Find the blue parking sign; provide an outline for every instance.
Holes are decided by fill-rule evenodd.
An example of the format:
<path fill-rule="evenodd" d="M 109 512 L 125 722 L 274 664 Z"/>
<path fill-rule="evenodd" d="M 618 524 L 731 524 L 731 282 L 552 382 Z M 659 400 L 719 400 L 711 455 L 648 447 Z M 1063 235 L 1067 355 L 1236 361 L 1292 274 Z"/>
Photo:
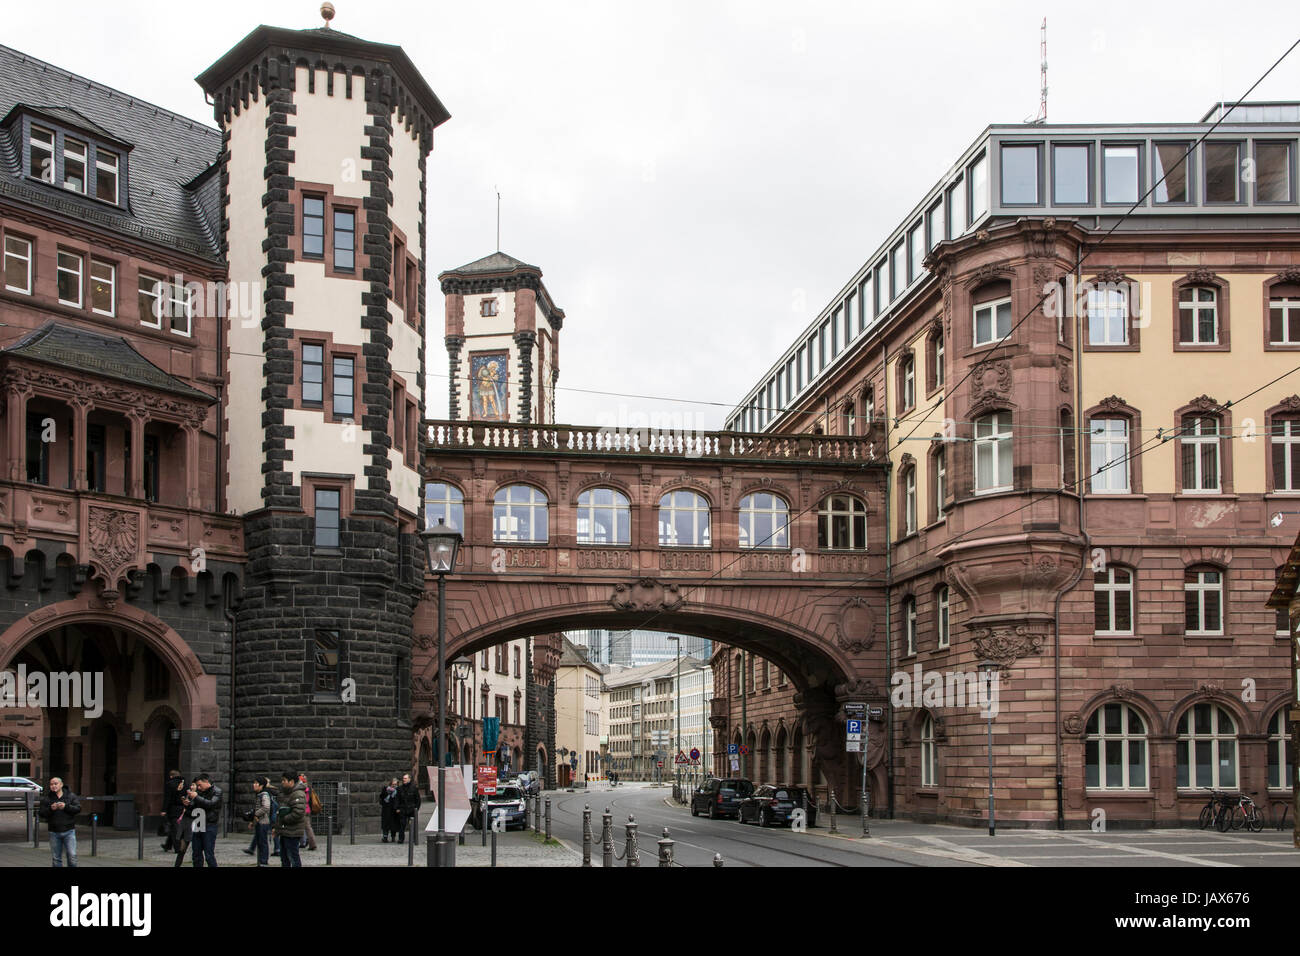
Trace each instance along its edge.
<path fill-rule="evenodd" d="M 728 745 L 728 749 L 727 751 L 729 755 L 736 755 L 738 752 L 738 744 L 732 743 Z"/>
<path fill-rule="evenodd" d="M 860 734 L 862 731 L 862 721 L 852 719 L 847 721 L 847 734 Z"/>

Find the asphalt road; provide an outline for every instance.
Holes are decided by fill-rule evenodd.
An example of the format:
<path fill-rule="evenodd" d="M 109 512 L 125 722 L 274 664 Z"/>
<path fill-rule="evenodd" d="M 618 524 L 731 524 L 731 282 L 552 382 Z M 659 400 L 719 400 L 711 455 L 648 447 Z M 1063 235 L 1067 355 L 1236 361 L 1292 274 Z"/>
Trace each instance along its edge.
<path fill-rule="evenodd" d="M 658 865 L 658 843 L 664 827 L 669 827 L 676 862 L 690 867 L 712 867 L 715 853 L 721 853 L 725 866 L 819 866 L 823 867 L 906 866 L 910 864 L 879 856 L 846 841 L 842 848 L 822 836 L 827 828 L 821 825 L 806 835 L 775 827 L 763 829 L 754 824 L 742 825 L 733 819 L 711 820 L 704 817 L 691 817 L 687 809 L 677 809 L 664 804 L 671 795 L 671 788 L 619 787 L 613 790 L 595 789 L 586 792 L 548 791 L 552 804 L 552 833 L 581 849 L 582 843 L 582 815 L 584 804 L 592 808 L 593 866 L 601 866 L 601 816 L 606 806 L 612 811 L 615 851 L 624 853 L 628 815 L 632 813 L 637 824 L 640 866 L 653 867 Z M 615 866 L 625 866 L 626 862 L 616 859 Z"/>

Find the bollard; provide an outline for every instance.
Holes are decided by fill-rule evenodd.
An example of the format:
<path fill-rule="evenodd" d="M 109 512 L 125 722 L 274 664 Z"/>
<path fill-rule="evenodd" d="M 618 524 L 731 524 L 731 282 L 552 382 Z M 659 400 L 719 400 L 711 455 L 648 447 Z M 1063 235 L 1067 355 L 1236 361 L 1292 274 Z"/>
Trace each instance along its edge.
<path fill-rule="evenodd" d="M 497 863 L 497 832 L 493 829 L 491 832 L 491 867 L 496 867 Z"/>
<path fill-rule="evenodd" d="M 417 829 L 418 817 L 418 811 L 412 818 L 410 828 L 408 844 L 408 866 L 414 866 L 414 853 Z"/>
<path fill-rule="evenodd" d="M 480 803 L 479 818 L 483 848 L 487 846 L 487 832 L 489 828 L 489 823 L 487 819 L 486 798 Z M 525 810 L 525 825 L 527 825 L 527 807 Z"/>
<path fill-rule="evenodd" d="M 591 867 L 591 846 L 592 836 L 590 827 L 591 821 L 591 811 L 589 805 L 584 805 L 583 816 L 583 860 L 582 867 Z"/>
<path fill-rule="evenodd" d="M 870 833 L 868 824 L 869 810 L 869 801 L 868 792 L 864 790 L 860 797 L 860 801 L 862 821 L 862 836 L 869 839 Z"/>
<path fill-rule="evenodd" d="M 144 825 L 145 821 L 143 813 L 137 816 L 138 830 L 138 851 L 137 860 L 144 860 Z"/>
<path fill-rule="evenodd" d="M 463 828 L 457 835 L 457 846 L 465 846 L 465 833 Z"/>
<path fill-rule="evenodd" d="M 325 815 L 326 833 L 326 866 L 332 865 L 332 819 L 330 815 Z"/>
<path fill-rule="evenodd" d="M 639 852 L 637 847 L 636 836 L 637 825 L 632 814 L 629 814 L 626 830 L 626 843 L 625 854 L 627 867 L 639 867 Z"/>
<path fill-rule="evenodd" d="M 534 823 L 533 827 L 534 831 L 541 832 L 542 828 L 541 819 L 541 797 L 539 793 L 534 800 Z"/>
<path fill-rule="evenodd" d="M 716 868 L 721 868 L 724 864 L 723 859 L 720 853 L 715 853 L 713 861 L 713 866 Z"/>
<path fill-rule="evenodd" d="M 667 827 L 663 829 L 662 838 L 658 841 L 659 851 L 659 868 L 671 868 L 673 865 L 674 842 L 670 837 L 669 831 Z"/>
<path fill-rule="evenodd" d="M 525 794 L 525 804 L 523 820 L 523 826 L 525 833 L 530 829 L 529 816 L 530 818 L 532 800 L 534 799 L 532 795 Z"/>
<path fill-rule="evenodd" d="M 545 838 L 548 842 L 551 838 L 551 799 L 548 797 L 545 802 Z"/>
<path fill-rule="evenodd" d="M 354 806 L 349 806 L 349 845 L 355 845 L 356 839 L 356 815 Z"/>
<path fill-rule="evenodd" d="M 835 797 L 835 793 L 832 788 L 830 791 L 830 834 L 837 834 L 838 832 L 836 825 L 835 806 L 836 802 Z"/>
<path fill-rule="evenodd" d="M 39 823 L 36 818 L 35 809 L 35 792 L 28 789 L 25 793 L 27 840 L 33 843 L 33 847 L 36 847 L 36 842 Z"/>
<path fill-rule="evenodd" d="M 606 807 L 602 816 L 602 867 L 612 867 L 614 863 L 613 834 L 612 827 L 612 817 L 610 809 Z"/>
<path fill-rule="evenodd" d="M 97 827 L 98 813 L 92 813 L 91 818 L 91 857 L 97 856 Z"/>

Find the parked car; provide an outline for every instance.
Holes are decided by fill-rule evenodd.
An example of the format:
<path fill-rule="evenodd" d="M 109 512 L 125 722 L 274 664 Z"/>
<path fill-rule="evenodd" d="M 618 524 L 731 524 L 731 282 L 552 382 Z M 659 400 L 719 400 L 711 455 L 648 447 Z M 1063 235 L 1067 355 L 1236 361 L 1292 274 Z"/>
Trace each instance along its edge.
<path fill-rule="evenodd" d="M 691 800 L 691 812 L 693 816 L 706 815 L 711 819 L 736 815 L 741 802 L 753 792 L 754 786 L 752 782 L 743 778 L 711 778 L 706 780 L 693 792 Z"/>
<path fill-rule="evenodd" d="M 0 808 L 26 808 L 26 793 L 30 791 L 34 793 L 34 803 L 39 804 L 42 792 L 42 787 L 31 779 L 20 777 L 0 777 Z"/>
<path fill-rule="evenodd" d="M 793 810 L 806 806 L 806 823 L 810 828 L 816 825 L 816 802 L 805 788 L 782 785 L 766 785 L 758 788 L 740 803 L 738 810 L 738 819 L 740 823 L 756 822 L 763 828 L 774 824 L 787 825 L 791 824 Z"/>
<path fill-rule="evenodd" d="M 476 828 L 484 829 L 484 816 L 489 827 L 496 810 L 501 809 L 505 815 L 505 825 L 507 830 L 516 826 L 522 829 L 526 827 L 526 806 L 523 792 L 517 785 L 498 786 L 496 795 L 475 796 L 473 804 L 473 822 Z"/>

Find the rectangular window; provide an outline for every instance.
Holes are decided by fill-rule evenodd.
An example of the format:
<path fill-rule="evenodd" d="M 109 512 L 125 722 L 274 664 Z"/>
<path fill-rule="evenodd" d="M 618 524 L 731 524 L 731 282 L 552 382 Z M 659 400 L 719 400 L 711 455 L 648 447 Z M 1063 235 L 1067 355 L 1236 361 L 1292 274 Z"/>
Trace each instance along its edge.
<path fill-rule="evenodd" d="M 322 259 L 324 254 L 324 201 L 323 197 L 303 195 L 303 258 Z"/>
<path fill-rule="evenodd" d="M 1030 205 L 1039 203 L 1039 149 L 1037 145 L 1018 145 L 1004 144 L 1001 149 L 1001 188 L 1003 204 L 1026 204 Z"/>
<path fill-rule="evenodd" d="M 28 412 L 26 423 L 26 478 L 28 482 L 44 485 L 49 485 L 49 470 L 51 442 L 45 441 L 47 423 L 45 414 L 36 412 Z"/>
<path fill-rule="evenodd" d="M 902 359 L 902 393 L 900 397 L 903 409 L 911 409 L 915 403 L 915 363 L 913 358 L 909 355 Z"/>
<path fill-rule="evenodd" d="M 875 295 L 874 300 L 874 313 L 877 317 L 887 308 L 891 300 L 889 296 L 887 259 L 882 261 L 875 267 L 874 274 Z"/>
<path fill-rule="evenodd" d="M 163 315 L 165 310 L 165 283 L 160 279 L 141 273 L 138 279 L 138 311 L 141 324 L 155 328 L 161 328 Z"/>
<path fill-rule="evenodd" d="M 1058 204 L 1086 204 L 1090 202 L 1090 161 L 1091 147 L 1086 144 L 1055 144 L 1052 149 L 1053 169 L 1053 203 Z"/>
<path fill-rule="evenodd" d="M 852 318 L 854 310 L 855 300 L 855 293 L 849 293 L 844 301 L 843 318 L 843 344 L 846 349 L 853 339 L 853 323 Z"/>
<path fill-rule="evenodd" d="M 1012 443 L 1011 416 L 1009 412 L 1000 412 L 977 420 L 975 424 L 975 492 L 983 492 L 1010 489 L 1012 485 Z"/>
<path fill-rule="evenodd" d="M 82 277 L 83 261 L 79 255 L 59 251 L 57 258 L 57 274 L 58 300 L 62 304 L 78 307 L 82 306 Z"/>
<path fill-rule="evenodd" d="M 978 346 L 992 343 L 1001 340 L 1010 334 L 1011 326 L 1011 298 L 1006 298 L 974 306 L 974 345 Z"/>
<path fill-rule="evenodd" d="M 99 424 L 90 424 L 87 429 L 86 442 L 86 470 L 88 490 L 92 492 L 103 493 L 107 490 L 105 482 L 106 474 L 106 439 L 104 426 Z"/>
<path fill-rule="evenodd" d="M 923 271 L 923 262 L 926 252 L 924 244 L 924 225 L 919 221 L 909 232 L 909 281 L 914 283 Z"/>
<path fill-rule="evenodd" d="M 66 189 L 84 194 L 86 190 L 86 182 L 87 148 L 86 144 L 65 137 L 63 154 L 64 158 L 64 177 L 63 184 Z"/>
<path fill-rule="evenodd" d="M 1189 203 L 1191 199 L 1189 191 L 1191 158 L 1188 154 L 1191 144 L 1187 142 L 1172 142 L 1170 143 L 1155 143 L 1153 147 L 1155 167 L 1154 172 L 1156 184 L 1154 198 L 1157 204 Z"/>
<path fill-rule="evenodd" d="M 1132 204 L 1137 203 L 1140 193 L 1139 157 L 1141 151 L 1137 145 L 1102 145 L 1103 202 L 1111 204 Z"/>
<path fill-rule="evenodd" d="M 968 198 L 969 212 L 969 224 L 975 223 L 986 213 L 989 207 L 988 172 L 988 160 L 986 155 L 982 155 L 968 167 L 969 194 Z"/>
<path fill-rule="evenodd" d="M 1217 289 L 1205 286 L 1193 286 L 1181 290 L 1179 294 L 1179 313 L 1180 345 L 1210 345 L 1217 344 Z"/>
<path fill-rule="evenodd" d="M 1094 629 L 1096 633 L 1110 635 L 1133 634 L 1132 615 L 1133 581 L 1131 572 L 1125 568 L 1111 567 L 1104 571 L 1097 572 L 1094 576 Z"/>
<path fill-rule="evenodd" d="M 906 275 L 906 252 L 904 242 L 900 241 L 891 251 L 891 302 L 903 294 L 907 286 Z"/>
<path fill-rule="evenodd" d="M 167 305 L 170 331 L 187 337 L 191 335 L 193 304 L 193 296 L 190 291 L 179 279 L 166 285 Z"/>
<path fill-rule="evenodd" d="M 4 280 L 6 289 L 27 294 L 32 293 L 32 246 L 31 241 L 17 237 L 6 235 L 4 241 Z"/>
<path fill-rule="evenodd" d="M 115 315 L 115 268 L 113 264 L 91 259 L 90 267 L 91 301 L 92 311 L 109 316 Z"/>
<path fill-rule="evenodd" d="M 1271 298 L 1269 303 L 1270 319 L 1270 344 L 1279 345 L 1300 345 L 1300 297 Z"/>
<path fill-rule="evenodd" d="M 55 137 L 52 131 L 32 126 L 29 144 L 29 158 L 28 175 L 51 184 L 55 183 Z"/>
<path fill-rule="evenodd" d="M 941 197 L 926 213 L 926 236 L 927 252 L 946 239 L 944 217 L 944 204 Z"/>
<path fill-rule="evenodd" d="M 392 266 L 393 270 L 392 287 L 393 302 L 399 307 L 405 309 L 406 305 L 405 292 L 406 287 L 404 274 L 405 266 L 405 244 L 394 236 L 393 243 L 393 249 Z"/>
<path fill-rule="evenodd" d="M 494 317 L 498 315 L 498 300 L 494 298 L 488 298 L 481 301 L 481 317 Z"/>
<path fill-rule="evenodd" d="M 1255 144 L 1255 202 L 1260 203 L 1288 203 L 1292 201 L 1291 173 L 1292 168 L 1291 155 L 1291 144 L 1287 142 L 1257 142 Z"/>
<path fill-rule="evenodd" d="M 801 345 L 797 354 L 797 358 L 795 362 L 797 387 L 801 391 L 805 385 L 804 371 L 806 364 L 806 346 Z"/>
<path fill-rule="evenodd" d="M 340 271 L 353 271 L 355 267 L 355 213 L 351 210 L 335 209 L 333 215 L 333 241 L 334 269 Z"/>
<path fill-rule="evenodd" d="M 1288 492 L 1300 491 L 1300 420 L 1292 419 L 1276 419 L 1272 422 L 1271 433 L 1271 444 L 1274 490 Z"/>
<path fill-rule="evenodd" d="M 858 305 L 858 328 L 860 332 L 865 330 L 869 321 L 872 316 L 871 305 L 873 295 L 872 280 L 869 273 L 859 286 Z"/>
<path fill-rule="evenodd" d="M 966 225 L 965 187 L 963 179 L 959 177 L 957 181 L 947 191 L 948 210 L 947 223 L 947 235 L 949 239 L 955 239 L 964 233 Z"/>
<path fill-rule="evenodd" d="M 315 518 L 315 547 L 335 548 L 339 547 L 340 507 L 341 493 L 339 489 L 317 488 L 314 494 Z"/>
<path fill-rule="evenodd" d="M 818 335 L 818 361 L 817 368 L 819 372 L 824 369 L 828 361 L 829 345 L 829 320 L 821 325 Z"/>
<path fill-rule="evenodd" d="M 1222 607 L 1222 584 L 1220 571 L 1186 571 L 1185 576 L 1185 626 L 1187 634 L 1223 634 Z"/>
<path fill-rule="evenodd" d="M 119 163 L 117 154 L 103 150 L 96 149 L 96 198 L 114 204 L 118 203 Z"/>
<path fill-rule="evenodd" d="M 1128 314 L 1127 297 L 1120 289 L 1099 289 L 1089 290 L 1087 297 L 1087 310 L 1089 337 L 1089 344 L 1095 346 L 1119 346 L 1128 344 Z"/>
<path fill-rule="evenodd" d="M 839 353 L 840 347 L 840 329 L 842 317 L 842 310 L 836 309 L 831 317 L 830 334 L 830 355 L 833 357 Z"/>
<path fill-rule="evenodd" d="M 1108 419 L 1104 418 L 1092 418 L 1090 422 L 1091 462 L 1092 475 L 1091 486 L 1092 493 L 1127 493 L 1130 489 L 1128 464 L 1130 450 L 1128 420 L 1123 418 Z"/>
<path fill-rule="evenodd" d="M 350 357 L 341 357 L 335 356 L 332 364 L 333 394 L 333 413 L 336 418 L 351 418 L 354 414 L 354 360 Z"/>
<path fill-rule="evenodd" d="M 1181 440 L 1182 491 L 1187 492 L 1220 492 L 1220 470 L 1219 421 L 1214 418 L 1202 418 L 1190 416 L 1184 419 Z"/>
<path fill-rule="evenodd" d="M 1205 182 L 1204 195 L 1206 203 L 1235 203 L 1239 201 L 1240 159 L 1240 144 L 1236 142 L 1206 142 L 1203 147 L 1205 160 Z"/>
<path fill-rule="evenodd" d="M 301 378 L 302 400 L 305 405 L 320 406 L 323 401 L 324 345 L 304 343 L 302 347 L 302 367 Z"/>
<path fill-rule="evenodd" d="M 157 435 L 145 434 L 144 439 L 143 477 L 145 500 L 155 503 L 158 499 L 159 475 L 159 441 Z M 132 459 L 131 432 L 127 429 L 124 435 L 124 452 L 126 481 L 129 490 L 132 471 L 131 463 Z"/>
<path fill-rule="evenodd" d="M 341 661 L 339 636 L 337 631 L 317 631 L 315 636 L 313 666 L 314 674 L 313 691 L 318 694 L 338 694 L 340 687 L 340 679 Z"/>

